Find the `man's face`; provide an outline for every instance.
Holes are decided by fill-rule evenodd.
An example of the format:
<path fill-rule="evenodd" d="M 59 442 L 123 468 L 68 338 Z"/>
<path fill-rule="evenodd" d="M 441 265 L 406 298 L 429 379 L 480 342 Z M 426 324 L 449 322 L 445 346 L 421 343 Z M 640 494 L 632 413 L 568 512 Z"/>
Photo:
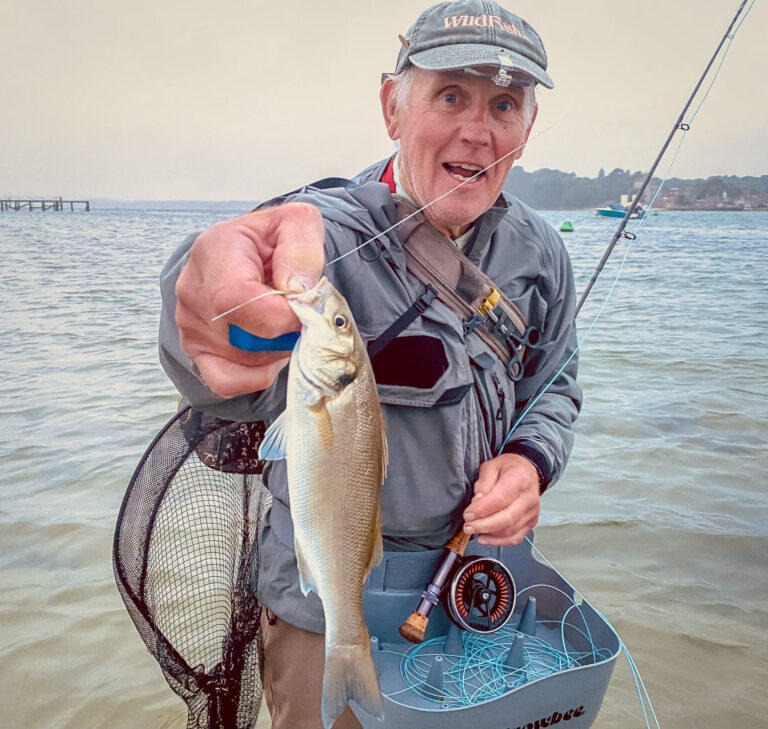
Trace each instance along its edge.
<path fill-rule="evenodd" d="M 382 89 L 382 102 L 389 136 L 400 141 L 399 161 L 400 181 L 406 191 L 420 207 L 432 202 L 446 193 L 451 193 L 425 210 L 426 216 L 435 227 L 453 238 L 466 231 L 476 218 L 489 209 L 498 197 L 512 165 L 522 154 L 522 146 L 528 138 L 535 114 L 529 123 L 525 122 L 524 103 L 525 91 L 521 86 L 499 87 L 490 78 L 467 74 L 463 71 L 436 72 L 416 69 L 407 105 L 398 107 L 395 103 L 392 83 L 387 81 Z M 515 149 L 514 153 L 472 181 L 456 189 L 462 182 Z"/>

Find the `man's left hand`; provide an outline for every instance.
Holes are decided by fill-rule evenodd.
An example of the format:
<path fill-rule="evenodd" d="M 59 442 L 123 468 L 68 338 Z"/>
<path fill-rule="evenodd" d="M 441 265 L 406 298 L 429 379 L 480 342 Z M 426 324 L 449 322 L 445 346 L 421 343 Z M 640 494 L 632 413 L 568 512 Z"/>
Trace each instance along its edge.
<path fill-rule="evenodd" d="M 479 535 L 479 543 L 496 546 L 517 545 L 537 523 L 540 511 L 540 498 L 538 473 L 532 463 L 522 456 L 514 454 L 502 454 L 482 464 L 474 488 L 474 497 L 464 514 L 466 533 Z"/>

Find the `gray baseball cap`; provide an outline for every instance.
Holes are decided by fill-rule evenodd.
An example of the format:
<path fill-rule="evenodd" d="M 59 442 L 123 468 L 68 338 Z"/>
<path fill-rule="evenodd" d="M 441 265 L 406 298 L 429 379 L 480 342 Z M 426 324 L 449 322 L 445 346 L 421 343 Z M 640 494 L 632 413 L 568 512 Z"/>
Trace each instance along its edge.
<path fill-rule="evenodd" d="M 401 41 L 403 46 L 399 53 L 395 72 L 399 73 L 409 64 L 427 70 L 451 70 L 484 66 L 498 68 L 503 75 L 509 72 L 522 72 L 547 88 L 554 88 L 554 83 L 547 73 L 547 56 L 539 35 L 525 20 L 501 7 L 498 3 L 485 0 L 458 0 L 438 4 L 424 11 Z"/>

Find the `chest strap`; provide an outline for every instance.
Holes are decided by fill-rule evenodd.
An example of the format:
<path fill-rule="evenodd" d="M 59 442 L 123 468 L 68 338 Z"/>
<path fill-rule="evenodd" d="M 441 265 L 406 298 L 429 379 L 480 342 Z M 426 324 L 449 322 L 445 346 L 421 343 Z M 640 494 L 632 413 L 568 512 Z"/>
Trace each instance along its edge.
<path fill-rule="evenodd" d="M 535 349 L 539 346 L 540 334 L 534 327 L 529 326 L 526 318 L 519 308 L 505 296 L 488 276 L 466 257 L 450 239 L 431 225 L 422 212 L 417 212 L 413 203 L 399 196 L 393 196 L 398 210 L 398 218 L 405 221 L 396 230 L 405 252 L 407 269 L 420 281 L 436 290 L 438 298 L 463 320 L 465 333 L 476 332 L 504 364 L 509 378 L 517 382 L 523 377 L 523 359 L 527 349 Z"/>
<path fill-rule="evenodd" d="M 369 358 L 372 359 L 406 328 L 413 321 L 420 316 L 438 295 L 437 291 L 428 283 L 424 291 L 405 312 L 398 317 L 391 325 L 374 340 L 368 343 L 367 348 Z"/>

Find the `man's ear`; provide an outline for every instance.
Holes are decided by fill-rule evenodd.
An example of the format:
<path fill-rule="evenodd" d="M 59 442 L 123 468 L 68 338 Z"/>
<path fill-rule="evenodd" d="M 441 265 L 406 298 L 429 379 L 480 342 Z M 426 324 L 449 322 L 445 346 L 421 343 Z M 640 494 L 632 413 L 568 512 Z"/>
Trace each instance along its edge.
<path fill-rule="evenodd" d="M 383 82 L 380 92 L 380 97 L 383 115 L 388 134 L 392 140 L 396 140 L 400 137 L 398 112 L 396 102 L 396 82 L 390 77 Z"/>

